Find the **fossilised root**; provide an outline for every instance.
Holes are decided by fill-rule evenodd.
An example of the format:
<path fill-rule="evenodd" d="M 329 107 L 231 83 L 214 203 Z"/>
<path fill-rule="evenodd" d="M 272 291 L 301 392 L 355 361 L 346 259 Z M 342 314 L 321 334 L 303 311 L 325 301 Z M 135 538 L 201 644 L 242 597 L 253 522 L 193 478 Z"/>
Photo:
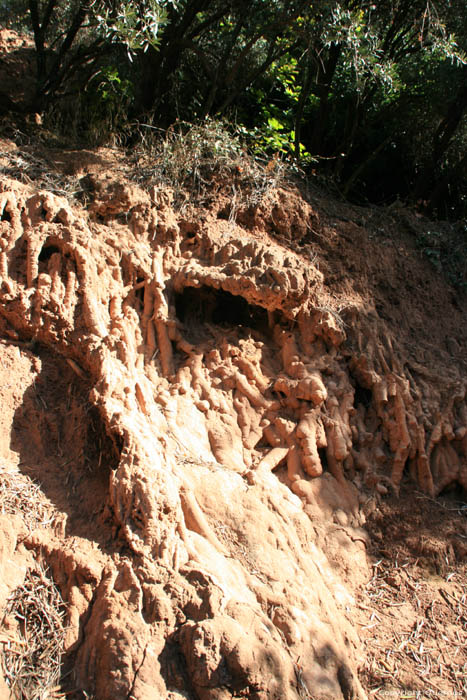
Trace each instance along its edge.
<path fill-rule="evenodd" d="M 123 285 L 123 272 L 116 261 L 106 290 L 99 281 L 100 269 L 88 253 L 89 232 L 82 220 L 72 233 L 70 228 L 76 218 L 64 201 L 49 194 L 24 198 L 3 193 L 2 205 L 10 220 L 2 222 L 1 272 L 6 293 L 4 314 L 14 325 L 17 311 L 7 311 L 18 298 L 28 335 L 48 335 L 72 333 L 70 324 L 81 300 L 82 326 L 104 346 L 112 340 L 126 366 L 144 368 L 152 382 L 154 366 L 160 366 L 162 376 L 170 381 L 172 393 L 193 393 L 193 401 L 206 414 L 206 430 L 218 460 L 228 453 L 222 446 L 222 433 L 238 425 L 241 435 L 243 468 L 263 463 L 265 442 L 274 448 L 288 446 L 287 461 L 290 480 L 305 473 L 315 479 L 327 468 L 343 486 L 346 477 L 354 478 L 360 473 L 368 484 L 389 478 L 398 489 L 406 466 L 423 490 L 435 494 L 451 483 L 465 484 L 466 386 L 457 386 L 456 401 L 437 406 L 438 417 L 427 411 L 428 401 L 422 392 L 434 390 L 426 384 L 416 387 L 394 352 L 394 344 L 381 323 L 373 329 L 372 344 L 363 349 L 363 332 L 356 328 L 354 350 L 349 354 L 343 329 L 328 310 L 320 308 L 306 288 L 321 278 L 297 257 L 292 266 L 282 269 L 279 246 L 266 248 L 256 241 L 240 248 L 233 232 L 216 241 L 199 233 L 187 260 L 179 256 L 184 244 L 172 227 L 167 240 L 147 241 L 139 230 L 141 252 L 137 269 L 130 269 L 130 284 Z M 259 330 L 250 327 L 250 341 L 224 337 L 216 328 L 215 290 L 255 305 L 251 311 L 237 309 L 247 323 L 259 316 L 255 309 L 267 310 L 267 324 Z M 172 295 L 188 287 L 195 299 L 197 289 L 210 289 L 210 311 L 201 304 L 199 324 L 212 338 L 200 354 L 184 335 L 187 320 L 177 318 Z M 13 246 L 22 234 L 27 240 L 25 286 L 9 276 L 9 267 L 16 265 Z M 49 233 L 45 226 L 52 228 L 58 244 L 50 255 L 47 273 L 40 272 L 39 259 Z M 143 343 L 133 344 L 122 318 L 133 320 L 138 324 Z M 146 415 L 151 415 L 150 398 L 143 395 L 141 382 L 134 382 L 137 400 Z M 288 436 L 277 433 L 278 420 L 284 417 L 293 424 Z M 368 405 L 359 408 L 355 395 L 360 386 L 368 393 Z M 143 250 L 151 248 L 151 264 L 144 263 Z M 272 356 L 262 351 L 265 342 L 276 349 Z M 139 290 L 143 290 L 143 308 L 137 303 Z M 216 343 L 223 351 L 216 357 Z M 243 470 L 237 459 L 235 469 Z M 350 340 L 355 330 L 348 328 Z"/>

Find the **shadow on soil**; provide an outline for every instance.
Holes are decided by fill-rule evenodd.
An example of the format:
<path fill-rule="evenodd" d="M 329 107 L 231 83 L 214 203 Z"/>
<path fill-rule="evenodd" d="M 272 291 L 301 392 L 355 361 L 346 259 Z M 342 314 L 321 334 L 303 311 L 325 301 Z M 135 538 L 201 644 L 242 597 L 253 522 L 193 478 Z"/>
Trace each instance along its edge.
<path fill-rule="evenodd" d="M 90 386 L 75 374 L 65 359 L 40 346 L 35 352 L 41 362 L 41 371 L 35 381 L 24 393 L 22 405 L 16 411 L 12 427 L 11 446 L 20 456 L 20 471 L 40 485 L 46 497 L 67 516 L 66 535 L 77 535 L 96 542 L 105 550 L 111 548 L 112 536 L 110 525 L 106 525 L 102 516 L 107 500 L 110 470 L 118 466 L 118 456 L 97 409 L 89 403 L 88 397 Z"/>

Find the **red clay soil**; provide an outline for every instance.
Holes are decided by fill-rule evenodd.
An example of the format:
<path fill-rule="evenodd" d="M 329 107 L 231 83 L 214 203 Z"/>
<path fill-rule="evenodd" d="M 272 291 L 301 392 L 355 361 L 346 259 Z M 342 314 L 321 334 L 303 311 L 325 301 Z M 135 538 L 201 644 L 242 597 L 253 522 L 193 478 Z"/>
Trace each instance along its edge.
<path fill-rule="evenodd" d="M 405 209 L 353 208 L 276 179 L 266 187 L 242 174 L 245 195 L 232 201 L 232 183 L 217 181 L 216 192 L 179 210 L 174 203 L 174 189 L 158 184 L 156 174 L 118 150 L 60 151 L 0 141 L 0 387 L 2 407 L 0 418 L 0 563 L 4 697 L 226 700 L 230 698 L 278 699 L 423 698 L 464 697 L 467 659 L 466 522 L 467 457 L 466 300 L 429 262 L 418 244 L 433 224 Z M 38 565 L 64 600 L 63 656 L 58 676 L 27 683 L 10 660 L 32 645 L 31 629 L 13 605 Z"/>

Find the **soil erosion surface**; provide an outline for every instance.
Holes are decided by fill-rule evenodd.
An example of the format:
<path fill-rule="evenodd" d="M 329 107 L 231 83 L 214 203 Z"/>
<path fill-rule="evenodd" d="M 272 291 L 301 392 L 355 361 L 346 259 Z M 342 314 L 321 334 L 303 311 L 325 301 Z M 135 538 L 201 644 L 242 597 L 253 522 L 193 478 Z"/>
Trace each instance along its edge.
<path fill-rule="evenodd" d="M 254 204 L 238 205 L 233 217 L 223 192 L 202 208 L 175 212 L 170 189 L 137 186 L 107 166 L 114 155 L 102 149 L 98 154 L 70 154 L 74 178 L 82 181 L 82 204 L 7 176 L 0 183 L 0 311 L 2 392 L 1 443 L 4 490 L 18 479 L 49 516 L 32 523 L 27 513 L 1 517 L 2 608 L 37 560 L 46 566 L 66 605 L 62 690 L 99 700 L 175 698 L 342 699 L 367 697 L 364 650 L 356 622 L 357 594 L 383 570 L 372 568 L 368 502 L 374 510 L 414 488 L 432 500 L 447 489 L 467 490 L 466 305 L 416 251 L 410 213 L 402 212 L 372 228 L 372 212 L 307 201 L 294 188 L 271 188 Z M 4 616 L 2 643 L 22 633 L 12 614 Z M 390 549 L 380 515 L 380 545 Z M 465 529 L 451 555 L 461 557 Z"/>

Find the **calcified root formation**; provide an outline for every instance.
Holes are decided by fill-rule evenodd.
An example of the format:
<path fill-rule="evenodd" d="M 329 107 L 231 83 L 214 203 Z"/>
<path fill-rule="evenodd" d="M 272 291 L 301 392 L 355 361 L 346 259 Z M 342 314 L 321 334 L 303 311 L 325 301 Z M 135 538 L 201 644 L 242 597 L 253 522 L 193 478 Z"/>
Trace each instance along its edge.
<path fill-rule="evenodd" d="M 92 567 L 78 554 L 64 558 L 56 541 L 45 544 L 37 533 L 29 543 L 48 558 L 59 580 L 67 580 L 64 594 L 71 608 L 68 648 L 76 654 L 77 682 L 101 699 L 178 697 L 188 691 L 201 698 L 299 698 L 306 688 L 315 697 L 364 697 L 355 673 L 359 643 L 341 609 L 350 604 L 349 595 L 336 580 L 320 548 L 336 529 L 345 540 L 350 569 L 357 558 L 365 572 L 364 539 L 356 486 L 363 482 L 381 493 L 400 488 L 404 468 L 431 495 L 456 482 L 467 489 L 467 425 L 466 382 L 450 385 L 437 394 L 422 368 L 403 364 L 374 311 L 345 328 L 336 313 L 320 308 L 323 274 L 296 254 L 221 220 L 202 227 L 178 222 L 166 194 L 155 190 L 150 195 L 132 187 L 102 186 L 87 215 L 72 211 L 66 201 L 47 193 L 33 194 L 10 183 L 0 194 L 0 260 L 2 319 L 5 336 L 42 342 L 66 357 L 75 373 L 92 384 L 90 399 L 98 408 L 119 453 L 119 467 L 110 476 L 107 513 L 129 548 L 131 557 L 100 555 Z M 322 512 L 336 516 L 323 523 Z"/>

